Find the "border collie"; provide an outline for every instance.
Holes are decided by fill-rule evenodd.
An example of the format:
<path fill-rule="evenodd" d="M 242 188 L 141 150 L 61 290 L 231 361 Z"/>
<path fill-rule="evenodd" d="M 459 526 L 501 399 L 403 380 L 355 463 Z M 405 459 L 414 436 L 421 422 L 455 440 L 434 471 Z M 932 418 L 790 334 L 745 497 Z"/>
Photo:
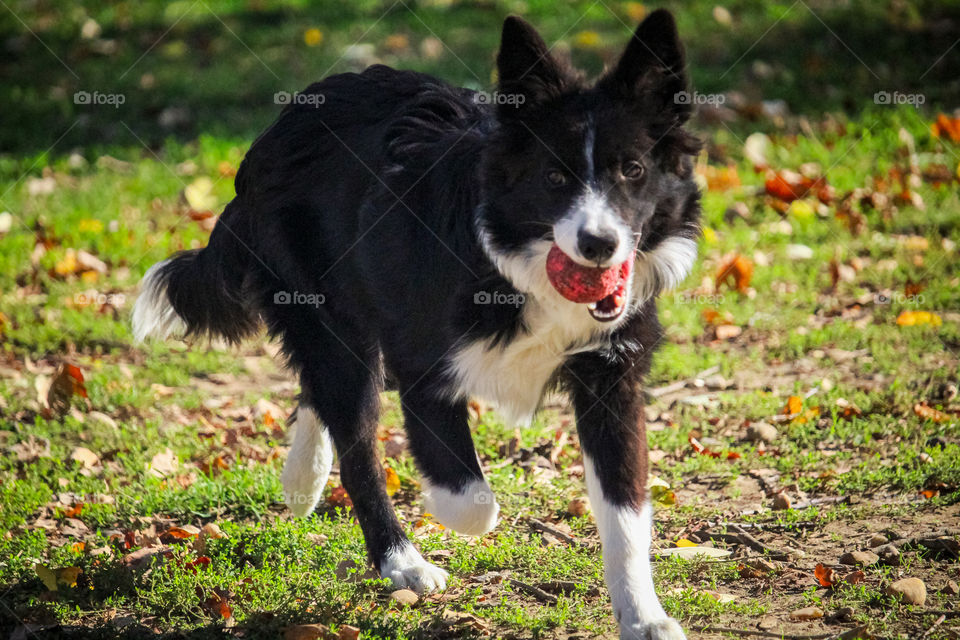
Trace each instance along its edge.
<path fill-rule="evenodd" d="M 148 270 L 133 315 L 136 336 L 219 336 L 236 343 L 263 325 L 282 341 L 283 352 L 302 383 L 292 445 L 282 476 L 287 504 L 298 515 L 310 514 L 323 493 L 335 450 L 373 564 L 397 586 L 422 592 L 446 587 L 447 572 L 424 560 L 405 534 L 386 492 L 375 439 L 380 391 L 398 389 L 411 451 L 423 476 L 424 508 L 444 525 L 463 534 L 481 535 L 495 527 L 500 509 L 478 461 L 468 424 L 468 398 L 479 397 L 498 407 L 505 421 L 528 423 L 547 389 L 562 388 L 571 396 L 584 458 L 586 482 L 600 535 L 607 583 L 623 639 L 683 640 L 682 627 L 665 613 L 654 591 L 649 558 L 652 507 L 646 489 L 648 456 L 640 384 L 662 335 L 654 303 L 658 292 L 678 285 L 695 263 L 700 207 L 691 167 L 699 142 L 682 128 L 690 115 L 683 49 L 671 14 L 659 9 L 640 24 L 618 62 L 593 83 L 554 57 L 533 27 L 515 16 L 505 19 L 497 61 L 498 88 L 493 96 L 449 85 L 428 75 L 375 65 L 360 73 L 336 74 L 308 87 L 251 146 L 236 176 L 236 196 L 224 209 L 205 248 L 178 254 Z"/>

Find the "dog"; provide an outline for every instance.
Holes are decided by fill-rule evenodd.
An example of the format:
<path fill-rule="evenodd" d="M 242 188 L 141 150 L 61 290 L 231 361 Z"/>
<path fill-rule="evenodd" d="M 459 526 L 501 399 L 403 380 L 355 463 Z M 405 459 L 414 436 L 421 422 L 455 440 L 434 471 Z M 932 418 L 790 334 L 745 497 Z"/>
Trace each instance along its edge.
<path fill-rule="evenodd" d="M 481 468 L 468 425 L 468 398 L 490 401 L 508 422 L 528 424 L 547 389 L 559 388 L 570 394 L 582 448 L 587 486 L 602 544 L 605 576 L 622 639 L 679 640 L 685 637 L 679 623 L 667 616 L 655 593 L 649 558 L 653 512 L 646 487 L 648 455 L 640 384 L 662 335 L 655 304 L 657 294 L 680 283 L 696 261 L 700 206 L 692 166 L 700 141 L 683 128 L 691 114 L 683 49 L 671 13 L 658 9 L 640 24 L 617 62 L 594 83 L 554 56 L 534 28 L 517 16 L 505 19 L 497 60 L 498 86 L 493 95 L 455 87 L 428 75 L 375 65 L 362 72 L 329 76 L 292 99 L 274 124 L 254 142 L 236 174 L 236 194 L 218 220 L 205 248 L 180 253 L 148 269 L 132 316 L 136 338 L 172 335 L 219 337 L 235 343 L 266 325 L 301 382 L 291 450 L 282 472 L 285 500 L 295 515 L 309 515 L 322 495 L 336 449 L 343 485 L 351 497 L 370 558 L 380 573 L 398 587 L 423 592 L 444 588 L 448 573 L 424 559 L 403 532 L 386 491 L 375 438 L 380 391 L 390 387 L 399 391 L 410 449 L 422 476 L 424 507 L 440 523 L 463 534 L 482 535 L 497 525 L 499 506 Z"/>

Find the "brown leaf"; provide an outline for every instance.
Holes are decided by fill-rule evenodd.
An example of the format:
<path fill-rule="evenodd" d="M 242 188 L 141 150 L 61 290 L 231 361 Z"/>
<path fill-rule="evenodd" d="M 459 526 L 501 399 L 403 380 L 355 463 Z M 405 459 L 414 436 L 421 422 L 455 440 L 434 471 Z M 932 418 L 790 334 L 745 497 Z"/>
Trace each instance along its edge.
<path fill-rule="evenodd" d="M 833 570 L 830 568 L 818 563 L 815 568 L 814 574 L 820 585 L 824 587 L 833 587 L 836 583 Z"/>
<path fill-rule="evenodd" d="M 747 258 L 738 254 L 734 254 L 720 265 L 715 276 L 716 286 L 719 289 L 722 284 L 727 283 L 730 288 L 736 290 L 741 293 L 747 293 L 753 273 L 753 263 Z"/>
<path fill-rule="evenodd" d="M 82 447 L 76 447 L 70 455 L 70 459 L 81 463 L 84 468 L 90 469 L 98 465 L 100 461 L 98 455 L 89 449 Z"/>
<path fill-rule="evenodd" d="M 72 396 L 78 395 L 84 398 L 88 397 L 82 372 L 77 366 L 64 362 L 59 367 L 54 377 L 50 383 L 50 387 L 47 393 L 46 400 L 47 406 L 57 413 L 62 415 L 69 409 Z"/>
<path fill-rule="evenodd" d="M 913 408 L 914 413 L 919 417 L 937 422 L 946 422 L 951 420 L 951 416 L 945 413 L 927 405 L 920 403 L 916 403 Z"/>
<path fill-rule="evenodd" d="M 284 640 L 337 640 L 337 635 L 332 633 L 327 626 L 320 624 L 306 624 L 302 625 L 295 625 L 284 630 Z"/>

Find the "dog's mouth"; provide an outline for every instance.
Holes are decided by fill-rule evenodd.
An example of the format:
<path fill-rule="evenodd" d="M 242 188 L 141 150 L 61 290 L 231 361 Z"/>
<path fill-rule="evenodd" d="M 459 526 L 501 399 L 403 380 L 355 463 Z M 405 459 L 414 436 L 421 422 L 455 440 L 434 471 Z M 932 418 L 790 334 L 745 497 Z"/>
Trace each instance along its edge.
<path fill-rule="evenodd" d="M 552 285 L 562 296 L 570 301 L 586 305 L 591 317 L 600 322 L 611 322 L 620 317 L 626 308 L 627 300 L 627 290 L 635 256 L 633 252 L 623 263 L 606 268 L 587 267 L 574 261 L 554 243 L 548 255 L 546 267 L 548 277 Z"/>

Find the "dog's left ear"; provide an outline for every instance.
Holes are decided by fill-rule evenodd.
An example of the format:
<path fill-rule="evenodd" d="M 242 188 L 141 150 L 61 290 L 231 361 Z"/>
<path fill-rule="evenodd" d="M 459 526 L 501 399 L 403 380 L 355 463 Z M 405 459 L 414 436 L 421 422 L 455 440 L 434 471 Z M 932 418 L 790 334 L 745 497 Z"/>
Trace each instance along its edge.
<path fill-rule="evenodd" d="M 676 115 L 681 123 L 686 121 L 691 113 L 691 101 L 681 96 L 687 89 L 688 80 L 685 69 L 685 55 L 672 14 L 668 10 L 660 9 L 651 13 L 638 27 L 613 71 L 600 82 L 623 97 L 636 97 L 653 92 L 662 98 L 662 104 Z"/>

